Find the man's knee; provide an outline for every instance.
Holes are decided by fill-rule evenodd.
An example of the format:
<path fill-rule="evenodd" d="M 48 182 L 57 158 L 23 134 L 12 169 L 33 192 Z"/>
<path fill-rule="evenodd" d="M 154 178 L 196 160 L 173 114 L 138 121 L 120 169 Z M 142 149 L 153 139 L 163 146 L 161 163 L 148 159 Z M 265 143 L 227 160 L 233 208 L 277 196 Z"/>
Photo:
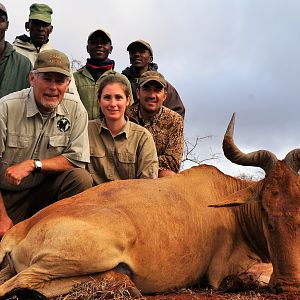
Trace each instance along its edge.
<path fill-rule="evenodd" d="M 93 186 L 93 181 L 91 176 L 89 172 L 85 169 L 79 168 L 74 168 L 76 169 L 69 170 L 64 172 L 64 178 L 58 198 L 61 199 L 72 196 L 81 192 Z"/>
<path fill-rule="evenodd" d="M 85 169 L 79 168 L 75 168 L 70 171 L 70 175 L 69 175 L 74 182 L 81 186 L 83 190 L 87 189 L 93 186 L 93 181 L 92 177 L 89 172 Z"/>

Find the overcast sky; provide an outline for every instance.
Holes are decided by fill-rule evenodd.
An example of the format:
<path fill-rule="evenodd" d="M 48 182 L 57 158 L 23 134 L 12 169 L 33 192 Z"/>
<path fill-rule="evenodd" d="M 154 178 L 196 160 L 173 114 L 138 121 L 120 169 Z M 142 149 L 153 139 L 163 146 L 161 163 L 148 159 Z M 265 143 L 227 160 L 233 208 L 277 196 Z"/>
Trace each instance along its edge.
<path fill-rule="evenodd" d="M 205 159 L 212 153 L 220 153 L 220 159 L 207 162 L 216 166 L 226 173 L 236 175 L 255 172 L 255 168 L 235 167 L 223 157 L 221 145 L 223 136 L 232 113 L 237 112 L 235 135 L 235 141 L 242 151 L 246 152 L 262 149 L 270 150 L 281 160 L 289 150 L 300 147 L 299 97 L 300 93 L 299 75 L 300 71 L 300 0 L 160 0 L 60 1 L 46 1 L 41 2 L 50 5 L 54 11 L 52 24 L 55 28 L 49 38 L 54 47 L 68 54 L 69 58 L 85 61 L 87 57 L 86 42 L 89 32 L 101 27 L 111 33 L 114 49 L 110 57 L 116 61 L 116 71 L 121 71 L 129 64 L 127 45 L 137 39 L 144 39 L 150 43 L 154 52 L 154 61 L 158 64 L 160 72 L 176 87 L 186 107 L 185 136 L 192 142 L 198 136 L 212 135 L 212 139 L 202 140 L 196 149 L 200 159 Z M 12 43 L 15 36 L 25 33 L 24 24 L 28 19 L 30 6 L 34 1 L 0 0 L 7 7 L 10 25 L 5 39 Z"/>

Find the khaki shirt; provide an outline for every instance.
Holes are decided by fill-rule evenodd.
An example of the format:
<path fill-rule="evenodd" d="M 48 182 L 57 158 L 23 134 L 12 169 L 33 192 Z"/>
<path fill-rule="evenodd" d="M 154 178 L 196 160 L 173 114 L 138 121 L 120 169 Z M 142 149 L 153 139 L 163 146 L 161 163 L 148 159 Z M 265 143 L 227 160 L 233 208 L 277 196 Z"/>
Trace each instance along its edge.
<path fill-rule="evenodd" d="M 88 128 L 90 144 L 90 151 L 91 153 L 90 162 L 87 167 L 88 170 L 91 174 L 96 185 L 105 182 L 122 179 L 149 178 L 157 178 L 158 174 L 158 160 L 154 141 L 150 133 L 142 127 L 127 120 L 123 130 L 118 135 L 113 138 L 105 123 L 105 120 L 96 119 L 89 122 Z"/>
<path fill-rule="evenodd" d="M 81 102 L 76 96 L 66 93 L 62 101 L 58 106 L 55 112 L 43 119 L 35 103 L 32 87 L 18 92 L 10 94 L 0 99 L 0 175 L 1 177 L 7 167 L 29 159 L 45 159 L 57 156 L 62 155 L 71 162 L 79 167 L 85 167 L 86 162 L 89 162 L 89 145 L 87 127 L 88 120 L 87 113 Z M 45 175 L 43 174 L 32 174 L 24 179 L 20 186 L 7 186 L 3 180 L 0 181 L 0 188 L 11 190 L 21 190 L 35 186 L 41 182 Z"/>
<path fill-rule="evenodd" d="M 175 172 L 179 172 L 182 159 L 183 151 L 184 135 L 183 118 L 177 113 L 163 106 L 161 108 L 157 114 L 150 120 L 144 121 L 140 113 L 139 107 L 139 103 L 137 102 L 127 108 L 127 115 L 130 120 L 144 127 L 149 130 L 152 135 L 156 145 L 156 148 L 159 161 L 159 169 L 167 169 L 171 170 Z"/>

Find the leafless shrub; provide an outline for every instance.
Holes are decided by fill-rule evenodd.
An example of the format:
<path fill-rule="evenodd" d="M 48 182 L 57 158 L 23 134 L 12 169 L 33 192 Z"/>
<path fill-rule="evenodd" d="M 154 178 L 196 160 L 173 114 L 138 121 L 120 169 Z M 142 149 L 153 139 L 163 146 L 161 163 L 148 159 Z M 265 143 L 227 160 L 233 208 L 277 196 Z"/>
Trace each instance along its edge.
<path fill-rule="evenodd" d="M 81 60 L 75 59 L 74 58 L 70 61 L 71 69 L 74 72 L 81 68 L 85 63 Z"/>
<path fill-rule="evenodd" d="M 185 164 L 185 163 L 189 162 L 193 164 L 199 165 L 204 163 L 205 162 L 218 159 L 220 158 L 221 153 L 214 153 L 211 149 L 209 156 L 205 158 L 201 158 L 201 156 L 197 150 L 200 145 L 200 143 L 207 140 L 208 139 L 210 139 L 214 136 L 210 135 L 206 135 L 208 136 L 199 137 L 197 136 L 195 140 L 191 142 L 191 139 L 187 138 L 184 141 L 183 153 L 182 164 L 182 169 L 184 168 Z"/>

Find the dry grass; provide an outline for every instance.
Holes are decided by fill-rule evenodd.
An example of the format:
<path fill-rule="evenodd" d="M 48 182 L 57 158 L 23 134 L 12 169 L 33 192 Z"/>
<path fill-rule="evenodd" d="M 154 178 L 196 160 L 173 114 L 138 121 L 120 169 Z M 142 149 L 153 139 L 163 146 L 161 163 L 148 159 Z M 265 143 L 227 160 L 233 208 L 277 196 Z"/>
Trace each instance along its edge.
<path fill-rule="evenodd" d="M 118 300 L 127 300 L 138 299 L 132 297 L 131 292 L 132 287 L 127 285 L 126 283 L 114 282 L 106 280 L 99 281 L 93 280 L 83 283 L 74 285 L 74 286 L 68 294 L 52 298 L 49 300 L 105 300 L 109 299 Z M 141 299 L 146 299 L 144 298 L 138 298 Z"/>

